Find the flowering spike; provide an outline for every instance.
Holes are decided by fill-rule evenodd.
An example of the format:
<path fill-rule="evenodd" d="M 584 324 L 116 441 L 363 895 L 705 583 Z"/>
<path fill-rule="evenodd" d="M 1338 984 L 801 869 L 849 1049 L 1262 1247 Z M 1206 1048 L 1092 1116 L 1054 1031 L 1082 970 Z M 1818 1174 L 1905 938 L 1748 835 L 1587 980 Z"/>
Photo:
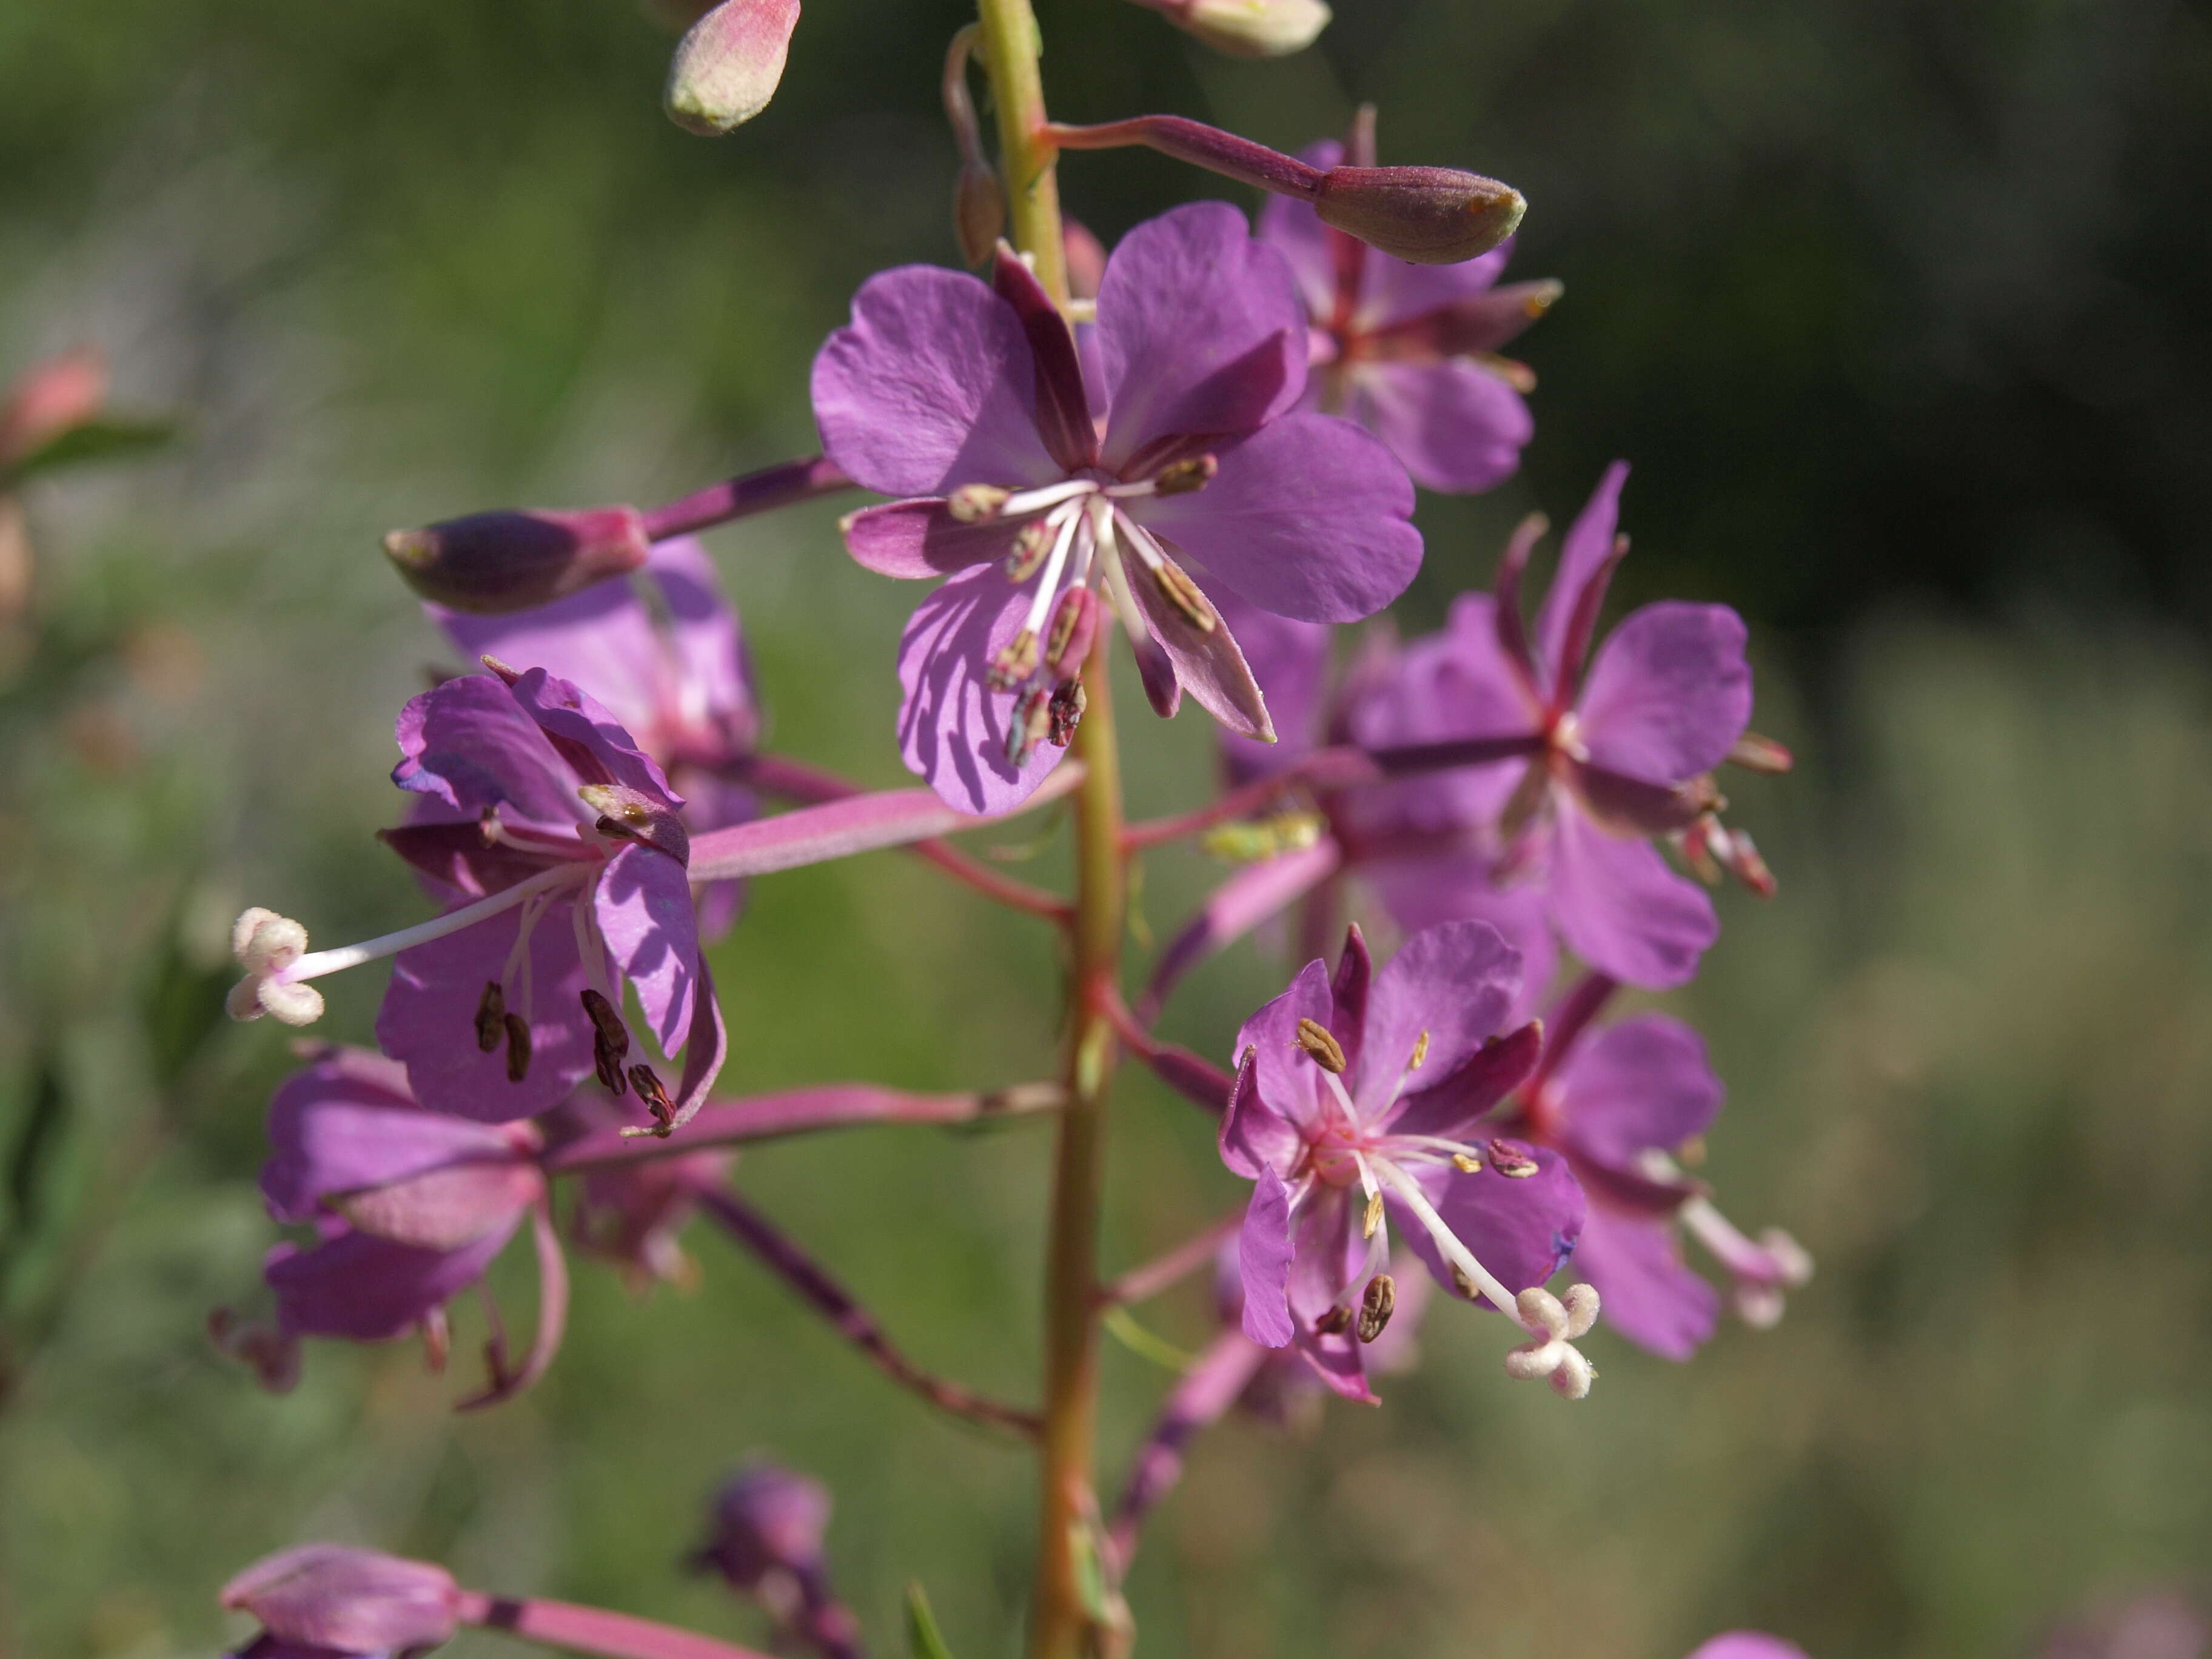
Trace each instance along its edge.
<path fill-rule="evenodd" d="M 488 512 L 386 534 L 382 547 L 404 580 L 420 597 L 461 612 L 494 614 L 534 608 L 645 565 L 651 550 L 641 514 L 626 505 L 568 512 L 520 510 Z"/>
<path fill-rule="evenodd" d="M 772 100 L 785 68 L 790 40 L 800 13 L 799 0 L 725 0 L 699 19 L 680 40 L 672 60 L 663 101 L 670 118 L 687 130 L 708 137 L 721 136 L 756 117 Z"/>

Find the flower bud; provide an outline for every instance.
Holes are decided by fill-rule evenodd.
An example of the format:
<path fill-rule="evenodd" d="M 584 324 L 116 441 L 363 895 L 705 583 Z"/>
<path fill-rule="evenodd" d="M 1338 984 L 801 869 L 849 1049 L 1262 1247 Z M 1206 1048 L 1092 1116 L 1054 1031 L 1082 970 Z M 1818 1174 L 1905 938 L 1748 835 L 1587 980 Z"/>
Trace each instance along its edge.
<path fill-rule="evenodd" d="M 710 137 L 724 134 L 757 116 L 771 100 L 785 68 L 789 42 L 800 12 L 798 0 L 724 0 L 692 25 L 675 50 L 664 93 L 664 105 L 672 119 L 691 132 Z"/>
<path fill-rule="evenodd" d="M 831 1496 L 821 1482 L 765 1462 L 742 1469 L 724 1485 L 714 1501 L 710 1539 L 699 1553 L 700 1564 L 720 1573 L 734 1588 L 751 1591 L 775 1570 L 803 1575 L 818 1571 L 823 1564 L 823 1540 L 831 1510 Z"/>
<path fill-rule="evenodd" d="M 974 268 L 990 259 L 1005 227 L 1006 206 L 1003 191 L 995 170 L 979 159 L 964 159 L 956 179 L 953 216 L 956 232 L 965 264 Z"/>
<path fill-rule="evenodd" d="M 371 1551 L 329 1544 L 308 1544 L 270 1556 L 238 1574 L 221 1592 L 222 1606 L 253 1615 L 281 1643 L 355 1655 L 386 1654 L 436 1647 L 453 1638 L 461 1595 L 453 1578 L 441 1567 Z"/>
<path fill-rule="evenodd" d="M 1188 3 L 1165 8 L 1165 15 L 1179 27 L 1223 54 L 1245 58 L 1278 57 L 1297 52 L 1310 46 L 1331 20 L 1330 8 L 1321 0 L 1188 0 Z"/>
<path fill-rule="evenodd" d="M 393 532 L 384 538 L 384 550 L 410 586 L 425 599 L 467 613 L 495 614 L 533 608 L 644 565 L 650 548 L 641 515 L 631 507 L 617 506 L 572 512 L 495 511 L 437 523 L 421 529 Z"/>
<path fill-rule="evenodd" d="M 1489 251 L 1515 232 L 1525 211 L 1525 199 L 1509 185 L 1460 170 L 1423 167 L 1339 167 L 1322 174 L 1312 199 L 1316 213 L 1324 222 L 1401 259 L 1417 264 L 1460 263 Z"/>

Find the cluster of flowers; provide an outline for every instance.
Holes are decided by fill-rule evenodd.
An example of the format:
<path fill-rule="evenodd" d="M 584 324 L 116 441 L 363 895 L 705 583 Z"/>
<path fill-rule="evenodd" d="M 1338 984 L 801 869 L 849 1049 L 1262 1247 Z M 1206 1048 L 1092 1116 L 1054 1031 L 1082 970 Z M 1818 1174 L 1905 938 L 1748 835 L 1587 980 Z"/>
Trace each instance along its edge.
<path fill-rule="evenodd" d="M 1192 1431 L 1240 1401 L 1272 1413 L 1321 1387 L 1371 1403 L 1369 1372 L 1409 1358 L 1421 1279 L 1515 1325 L 1507 1371 L 1579 1399 L 1595 1375 L 1577 1345 L 1600 1316 L 1653 1352 L 1685 1358 L 1713 1332 L 1723 1297 L 1682 1260 L 1685 1230 L 1718 1257 L 1740 1313 L 1765 1323 L 1808 1265 L 1787 1237 L 1737 1232 L 1689 1170 L 1722 1096 L 1695 1033 L 1665 1015 L 1597 1020 L 1615 988 L 1681 986 L 1718 931 L 1711 902 L 1661 854 L 1770 885 L 1748 836 L 1723 823 L 1716 769 L 1788 763 L 1752 733 L 1744 625 L 1723 606 L 1655 604 L 1599 639 L 1625 467 L 1609 471 L 1571 531 L 1532 626 L 1518 591 L 1542 522 L 1515 534 L 1492 593 L 1463 595 L 1442 635 L 1401 645 L 1375 634 L 1336 672 L 1331 629 L 1370 617 L 1405 591 L 1422 560 L 1413 486 L 1477 491 L 1510 475 L 1531 434 L 1526 368 L 1496 354 L 1558 296 L 1556 283 L 1499 284 L 1512 217 L 1414 264 L 1357 238 L 1376 170 L 1368 125 L 1281 164 L 1258 234 L 1227 204 L 1192 204 L 1138 227 L 1109 255 L 1073 234 L 1069 307 L 1001 242 L 988 276 L 910 266 L 871 278 L 817 359 L 811 389 L 824 454 L 651 511 L 489 514 L 394 536 L 387 548 L 458 649 L 483 664 L 410 700 L 397 723 L 405 820 L 383 835 L 441 908 L 435 919 L 367 944 L 312 952 L 301 923 L 259 908 L 239 918 L 234 1015 L 309 1025 L 323 1013 L 319 976 L 392 957 L 374 1051 L 321 1046 L 275 1096 L 264 1188 L 271 1217 L 311 1233 L 269 1254 L 271 1324 L 218 1315 L 216 1337 L 280 1387 L 296 1374 L 300 1338 L 422 1338 L 443 1359 L 447 1306 L 530 1222 L 541 1275 L 536 1337 L 511 1357 L 495 1311 L 480 1407 L 528 1387 L 555 1358 L 568 1290 L 554 1182 L 575 1176 L 569 1236 L 648 1278 L 686 1272 L 675 1233 L 694 1212 L 711 1216 L 906 1386 L 963 1415 L 1034 1433 L 1036 1418 L 916 1370 L 827 1275 L 728 1188 L 728 1145 L 860 1121 L 947 1121 L 1057 1105 L 1051 1085 L 927 1097 L 858 1084 L 710 1102 L 728 1042 L 702 945 L 734 923 L 745 878 L 872 848 L 906 845 L 998 899 L 1065 921 L 1069 906 L 974 864 L 938 839 L 949 830 L 1042 805 L 1079 784 L 1086 681 L 1118 629 L 1161 716 L 1188 694 L 1224 728 L 1224 792 L 1203 810 L 1123 832 L 1127 853 L 1193 835 L 1249 857 L 1164 951 L 1135 1007 L 1102 992 L 1126 1048 L 1219 1117 L 1221 1158 L 1253 1190 L 1243 1213 L 1104 1290 L 1131 1301 L 1220 1258 L 1224 1330 L 1172 1395 L 1098 1548 L 1115 1583 Z M 690 529 L 853 485 L 892 498 L 842 520 L 851 556 L 891 577 L 934 579 L 899 643 L 899 750 L 927 788 L 871 793 L 759 748 L 759 713 L 736 620 Z M 414 1650 L 478 1621 L 570 1642 L 596 1613 L 463 1593 L 436 1567 L 318 1546 L 261 1563 L 225 1592 L 268 1627 L 255 1652 Z M 1243 1024 L 1218 1065 L 1154 1038 L 1150 1020 L 1192 964 L 1292 905 L 1316 940 L 1364 892 L 1405 941 L 1379 969 L 1358 926 Z M 818 1573 L 818 1516 L 760 1474 L 726 1511 L 782 1504 L 793 1544 L 774 1563 L 794 1632 L 830 1655 L 856 1640 Z M 708 1556 L 757 1595 L 764 1571 L 726 1529 Z M 1729 1637 L 1706 1655 L 1795 1651 Z M 1200 144 L 1157 120 L 1144 143 Z"/>

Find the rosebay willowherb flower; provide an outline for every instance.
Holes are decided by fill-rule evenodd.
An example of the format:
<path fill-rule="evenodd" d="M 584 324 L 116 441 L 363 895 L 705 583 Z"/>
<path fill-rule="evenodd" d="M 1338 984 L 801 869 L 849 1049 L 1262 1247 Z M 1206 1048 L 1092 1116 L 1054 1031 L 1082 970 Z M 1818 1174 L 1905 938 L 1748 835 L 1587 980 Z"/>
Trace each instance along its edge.
<path fill-rule="evenodd" d="M 1304 329 L 1285 266 L 1225 205 L 1200 204 L 1138 227 L 1109 256 L 1097 302 L 1095 388 L 1086 380 L 1070 329 L 1024 265 L 1002 252 L 992 289 L 957 273 L 913 266 L 872 278 L 855 297 L 853 325 L 830 337 L 813 370 L 814 405 L 830 458 L 861 484 L 908 499 L 854 514 L 844 522 L 848 549 L 867 568 L 901 578 L 951 577 L 917 610 L 902 644 L 900 735 L 906 763 L 952 805 L 999 811 L 1033 790 L 1080 717 L 1080 672 L 1099 627 L 1120 620 L 1155 710 L 1170 715 L 1185 690 L 1224 726 L 1255 738 L 1273 736 L 1266 704 L 1210 590 L 1218 585 L 1262 609 L 1318 622 L 1369 616 L 1403 590 L 1420 562 L 1410 484 L 1383 447 L 1348 422 L 1292 411 L 1304 382 Z"/>
<path fill-rule="evenodd" d="M 1557 296 L 1557 283 L 1498 284 L 1525 201 L 1511 186 L 1452 167 L 1375 166 L 1370 118 L 1304 161 L 1176 115 L 1067 126 L 1048 119 L 1027 0 L 985 0 L 933 66 L 958 157 L 952 240 L 990 279 L 912 264 L 868 278 L 815 361 L 810 390 L 824 450 L 655 506 L 477 514 L 393 534 L 387 552 L 459 648 L 483 664 L 409 702 L 397 726 L 408 821 L 385 831 L 441 914 L 365 944 L 311 952 L 303 924 L 257 908 L 238 920 L 233 1013 L 305 1026 L 324 1015 L 319 976 L 389 958 L 376 1051 L 317 1049 L 271 1102 L 264 1197 L 289 1238 L 265 1258 L 267 1322 L 218 1315 L 216 1339 L 280 1387 L 297 1376 L 301 1338 L 420 1339 L 441 1362 L 473 1289 L 483 1298 L 490 1377 L 463 1407 L 509 1400 L 554 1363 L 568 1304 L 567 1238 L 641 1286 L 695 1277 L 682 1230 L 712 1227 L 908 1396 L 1040 1458 L 1030 1659 L 1126 1654 L 1137 1636 L 1127 1570 L 1194 1437 L 1238 1406 L 1276 1423 L 1377 1399 L 1370 1377 L 1413 1365 L 1424 1301 L 1443 1295 L 1510 1320 L 1508 1376 L 1586 1395 L 1601 1304 L 1628 1340 L 1679 1359 L 1710 1336 L 1723 1297 L 1683 1261 L 1685 1235 L 1720 1259 L 1745 1318 L 1769 1323 L 1810 1263 L 1785 1235 L 1737 1232 L 1692 1171 L 1722 1095 L 1695 1034 L 1663 1013 L 1592 1024 L 1614 984 L 1680 986 L 1717 934 L 1717 911 L 1656 849 L 1771 887 L 1711 781 L 1723 760 L 1779 771 L 1787 751 L 1751 734 L 1743 623 L 1723 606 L 1649 605 L 1598 641 L 1624 468 L 1612 470 L 1573 528 L 1530 635 L 1517 590 L 1540 526 L 1516 535 L 1491 594 L 1462 595 L 1444 632 L 1404 644 L 1379 623 L 1338 668 L 1333 629 L 1389 605 L 1419 568 L 1413 480 L 1464 492 L 1504 479 L 1530 438 L 1526 370 L 1496 353 Z M 1054 1079 L 935 1095 L 851 1081 L 708 1101 L 729 1043 L 703 944 L 732 927 L 739 880 L 895 847 L 1056 933 L 1064 1058 Z M 741 1191 L 740 1144 L 874 1125 L 977 1125 L 1054 1118 L 1041 1389 L 1034 1403 L 992 1397 L 923 1367 L 837 1274 Z M 857 486 L 894 498 L 842 521 L 848 552 L 878 574 L 937 579 L 898 643 L 897 751 L 928 787 L 873 792 L 767 748 L 741 633 L 697 532 Z M 410 1653 L 471 1625 L 614 1659 L 754 1659 L 730 1644 L 611 1612 L 465 1589 L 434 1565 L 313 1545 L 250 1568 L 223 1600 L 262 1620 L 257 1656 Z M 1112 1273 L 1099 1261 L 1108 1090 L 1125 1053 L 1210 1114 L 1239 1202 L 1150 1260 Z M 694 1562 L 769 1609 L 787 1646 L 857 1659 L 863 1632 L 827 1583 L 824 1486 L 761 1463 L 727 1483 Z M 1142 145 L 1271 192 L 1259 238 L 1227 204 L 1194 203 L 1136 226 L 1109 254 L 1058 211 L 1057 153 Z M 1224 788 L 1175 817 L 1127 823 L 1108 647 L 1118 628 L 1158 714 L 1190 696 L 1221 728 Z M 726 0 L 696 19 L 670 76 L 669 108 L 696 131 L 726 131 L 775 91 L 797 14 L 793 0 Z M 1285 912 L 1306 964 L 1209 1060 L 1155 1035 L 1151 1022 L 1187 969 Z M 1159 953 L 1135 1007 L 1122 1000 L 1137 856 L 1190 840 L 1240 862 Z M 1109 1506 L 1097 1482 L 1102 1330 L 1180 1366 Z M 948 836 L 1064 799 L 1072 805 L 1073 886 L 1048 891 L 960 850 Z M 1265 55 L 1304 45 L 1328 14 L 1307 0 L 1158 0 L 1174 23 L 1229 49 Z M 1194 1357 L 1145 1332 L 1128 1308 L 1227 1260 L 1217 1327 Z M 526 1224 L 539 1266 L 534 1336 L 511 1357 L 486 1273 Z M 1735 1632 L 1695 1659 L 1802 1659 L 1786 1643 Z M 1405 936 L 1378 972 L 1358 918 Z M 970 77 L 981 72 L 999 123 L 993 160 Z M 915 1650 L 947 1650 L 916 1595 Z M 1591 971 L 1553 994 L 1562 944 Z"/>

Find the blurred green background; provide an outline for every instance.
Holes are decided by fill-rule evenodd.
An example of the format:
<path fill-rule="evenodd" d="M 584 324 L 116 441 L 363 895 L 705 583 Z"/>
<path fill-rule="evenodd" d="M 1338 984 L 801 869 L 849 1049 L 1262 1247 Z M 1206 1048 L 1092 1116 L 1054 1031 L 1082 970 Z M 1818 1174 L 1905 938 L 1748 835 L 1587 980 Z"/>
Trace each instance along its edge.
<path fill-rule="evenodd" d="M 1728 1624 L 1768 1626 L 1826 1658 L 2027 1653 L 2052 1617 L 2212 1561 L 2212 581 L 2211 12 L 2166 0 L 1345 0 L 1322 48 L 1282 64 L 1224 63 L 1120 0 L 1040 0 L 1055 111 L 1074 119 L 1173 109 L 1296 146 L 1377 100 L 1385 158 L 1468 164 L 1518 183 L 1533 202 L 1515 269 L 1565 279 L 1568 298 L 1523 343 L 1542 380 L 1525 473 L 1492 498 L 1423 503 L 1431 559 L 1399 618 L 1425 628 L 1531 505 L 1571 512 L 1609 456 L 1633 457 L 1625 595 L 1723 598 L 1753 618 L 1762 727 L 1797 746 L 1799 774 L 1730 789 L 1784 882 L 1773 905 L 1724 895 L 1725 937 L 1677 1008 L 1707 1031 L 1732 1093 L 1710 1170 L 1737 1220 L 1793 1229 L 1820 1265 L 1775 1332 L 1730 1327 L 1687 1368 L 1594 1338 L 1603 1383 L 1580 1407 L 1504 1382 L 1495 1332 L 1445 1313 L 1379 1413 L 1334 1407 L 1307 1444 L 1239 1422 L 1202 1443 L 1130 1587 L 1147 1654 L 1672 1657 Z M 890 1389 L 720 1240 L 694 1231 L 702 1288 L 638 1299 L 591 1263 L 556 1372 L 520 1405 L 458 1420 L 413 1349 L 311 1348 L 299 1392 L 274 1400 L 204 1341 L 206 1310 L 255 1297 L 262 1101 L 286 1062 L 282 1031 L 214 1024 L 228 919 L 249 901 L 303 917 L 323 943 L 413 919 L 420 902 L 369 832 L 392 817 L 390 716 L 443 651 L 374 550 L 382 530 L 493 504 L 651 501 L 811 447 L 805 368 L 869 270 L 952 256 L 935 75 L 957 3 L 811 0 L 778 101 L 733 139 L 690 138 L 657 110 L 669 34 L 625 0 L 14 0 L 0 9 L 0 374 L 70 343 L 106 347 L 126 408 L 182 412 L 191 433 L 163 459 L 58 478 L 28 497 L 39 559 L 32 610 L 0 637 L 0 1144 L 7 1334 L 0 1414 L 0 1650 L 155 1659 L 234 1640 L 212 1593 L 241 1564 L 307 1535 L 437 1556 L 476 1584 L 576 1597 L 758 1640 L 757 1616 L 678 1568 L 723 1468 L 760 1448 L 833 1483 L 840 1581 L 886 1651 L 904 1581 L 923 1579 L 962 1655 L 1014 1652 L 1030 1544 L 1027 1462 Z M 923 1087 L 1019 1080 L 1051 1065 L 1050 941 L 907 861 L 886 856 L 766 879 L 717 964 L 737 1042 L 730 1088 L 852 1075 Z M 739 1183 L 852 1281 L 921 1360 L 1018 1398 L 1031 1394 L 1044 1133 L 1019 1124 L 980 1139 L 888 1131 L 751 1154 Z M 842 557 L 828 508 L 720 532 L 713 543 L 751 632 L 776 746 L 892 783 L 890 646 L 911 598 Z M 1109 1257 L 1133 1261 L 1236 1200 L 1199 1115 L 1133 1074 L 1117 1108 Z M 1153 157 L 1075 157 L 1069 205 L 1106 236 L 1207 183 Z M 1248 945 L 1195 977 L 1167 1029 L 1212 1053 L 1283 970 Z M 1128 719 L 1137 809 L 1188 805 L 1206 787 L 1207 731 Z M 1167 1376 L 1115 1349 L 1104 1432 L 1118 1463 Z M 1146 864 L 1143 918 L 1164 933 L 1216 871 L 1182 852 Z M 328 1034 L 366 1037 L 379 981 L 334 981 Z M 1203 1338 L 1195 1291 L 1146 1316 L 1175 1341 Z"/>

